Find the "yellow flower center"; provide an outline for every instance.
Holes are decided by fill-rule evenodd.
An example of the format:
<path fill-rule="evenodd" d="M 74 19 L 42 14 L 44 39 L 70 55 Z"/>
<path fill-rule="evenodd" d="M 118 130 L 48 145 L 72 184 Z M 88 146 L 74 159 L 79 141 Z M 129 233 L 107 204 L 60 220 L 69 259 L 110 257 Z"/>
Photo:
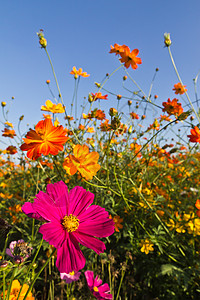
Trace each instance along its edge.
<path fill-rule="evenodd" d="M 69 273 L 71 276 L 75 275 L 75 272 L 73 271 Z"/>
<path fill-rule="evenodd" d="M 98 292 L 98 289 L 95 285 L 93 289 L 95 292 Z"/>
<path fill-rule="evenodd" d="M 70 232 L 76 231 L 79 226 L 79 219 L 75 216 L 71 214 L 69 215 L 67 217 L 67 215 L 63 218 L 62 223 L 62 224 L 67 231 Z"/>

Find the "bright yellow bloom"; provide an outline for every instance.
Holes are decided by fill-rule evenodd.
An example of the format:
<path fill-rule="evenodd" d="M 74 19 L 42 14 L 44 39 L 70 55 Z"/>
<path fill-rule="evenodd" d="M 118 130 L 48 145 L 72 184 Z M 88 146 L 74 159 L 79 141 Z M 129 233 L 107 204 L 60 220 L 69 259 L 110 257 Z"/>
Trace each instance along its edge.
<path fill-rule="evenodd" d="M 20 300 L 23 300 L 27 291 L 29 287 L 27 284 L 24 284 L 21 291 L 19 298 L 18 297 L 20 289 L 21 289 L 21 286 L 18 280 L 14 280 L 12 283 L 11 288 L 9 299 L 10 300 L 17 300 L 17 298 Z M 26 296 L 26 300 L 33 300 L 36 298 L 34 297 L 33 297 L 31 292 L 29 292 L 27 298 Z M 7 295 L 7 289 L 5 292 L 5 295 Z M 3 298 L 3 293 L 1 295 Z"/>
<path fill-rule="evenodd" d="M 73 77 L 76 79 L 80 76 L 84 77 L 88 77 L 91 75 L 86 73 L 88 72 L 83 72 L 82 68 L 78 68 L 80 69 L 78 71 L 75 66 L 71 69 L 73 70 L 69 73 L 75 76 Z"/>
<path fill-rule="evenodd" d="M 147 239 L 144 240 L 146 241 L 142 240 L 141 241 L 140 245 L 141 247 L 142 245 L 141 252 L 145 252 L 146 255 L 147 253 L 148 255 L 149 251 L 154 251 L 153 244 L 152 242 L 151 244 L 151 241 Z"/>
<path fill-rule="evenodd" d="M 96 174 L 99 169 L 100 169 L 100 165 L 97 162 L 99 158 L 99 154 L 96 152 L 89 152 L 89 147 L 86 145 L 76 145 L 73 150 L 73 155 L 70 154 L 65 160 L 63 164 L 63 166 L 66 171 L 69 175 L 73 175 L 78 171 L 80 172 L 83 177 L 87 180 L 91 180 Z"/>
<path fill-rule="evenodd" d="M 13 128 L 13 124 L 7 121 L 4 123 L 4 124 L 9 127 Z"/>
<path fill-rule="evenodd" d="M 65 112 L 65 108 L 61 103 L 55 104 L 54 104 L 49 100 L 48 99 L 45 103 L 45 106 L 41 106 L 41 110 L 44 111 L 46 111 L 54 113 L 63 113 Z"/>

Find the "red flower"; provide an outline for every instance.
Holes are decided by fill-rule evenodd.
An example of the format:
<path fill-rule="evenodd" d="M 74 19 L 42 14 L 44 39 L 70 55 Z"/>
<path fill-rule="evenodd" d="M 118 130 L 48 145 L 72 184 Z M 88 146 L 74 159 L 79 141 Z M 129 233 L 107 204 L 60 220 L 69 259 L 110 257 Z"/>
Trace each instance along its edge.
<path fill-rule="evenodd" d="M 23 151 L 27 151 L 27 155 L 29 158 L 34 160 L 41 156 L 42 154 L 45 155 L 51 154 L 54 155 L 58 154 L 58 152 L 63 150 L 63 144 L 65 144 L 68 139 L 68 137 L 66 137 L 66 131 L 63 127 L 62 125 L 55 127 L 52 123 L 51 119 L 44 119 L 46 120 L 39 121 L 37 125 L 35 126 L 35 130 L 31 130 L 27 133 L 26 138 L 23 138 L 23 139 L 25 143 L 21 145 L 20 149 Z"/>
<path fill-rule="evenodd" d="M 192 128 L 191 131 L 190 129 L 191 135 L 188 135 L 189 139 L 190 137 L 190 142 L 196 142 L 200 143 L 200 131 L 198 127 L 196 125 L 193 130 Z"/>

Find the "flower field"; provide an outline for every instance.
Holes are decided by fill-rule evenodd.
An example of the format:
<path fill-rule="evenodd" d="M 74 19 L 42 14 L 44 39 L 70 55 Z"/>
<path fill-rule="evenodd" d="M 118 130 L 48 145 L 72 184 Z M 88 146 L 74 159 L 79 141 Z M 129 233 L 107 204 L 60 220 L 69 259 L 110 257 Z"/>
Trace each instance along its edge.
<path fill-rule="evenodd" d="M 70 73 L 74 78 L 74 93 L 71 103 L 71 111 L 67 111 L 68 104 L 64 103 L 62 94 L 48 50 L 47 40 L 42 29 L 38 34 L 42 55 L 47 55 L 50 70 L 53 74 L 57 90 L 53 92 L 50 79 L 45 81 L 51 97 L 37 109 L 41 111 L 41 118 L 35 125 L 31 124 L 28 132 L 21 133 L 20 127 L 24 117 L 19 115 L 18 126 L 14 127 L 7 111 L 7 101 L 1 101 L 1 137 L 4 147 L 0 151 L 0 299 L 7 300 L 35 299 L 39 300 L 90 299 L 137 300 L 186 299 L 200 299 L 200 192 L 199 188 L 200 176 L 200 124 L 199 101 L 197 92 L 198 73 L 194 81 L 195 99 L 190 99 L 190 91 L 182 81 L 175 64 L 171 51 L 171 40 L 168 32 L 164 36 L 164 46 L 177 76 L 177 80 L 172 88 L 174 99 L 170 99 L 167 95 L 160 106 L 157 95 L 152 95 L 152 88 L 159 69 L 156 69 L 148 93 L 144 92 L 135 80 L 135 71 L 143 63 L 138 49 L 131 50 L 127 45 L 112 44 L 109 51 L 110 59 L 119 60 L 118 68 L 105 76 L 101 82 L 95 82 L 94 89 L 85 97 L 83 105 L 78 96 L 78 84 L 87 84 L 88 73 L 80 68 L 73 67 Z M 121 72 L 121 86 L 118 94 L 109 89 L 109 79 Z M 108 101 L 113 96 L 116 100 L 116 106 L 111 108 Z M 154 112 L 150 117 L 148 111 Z"/>

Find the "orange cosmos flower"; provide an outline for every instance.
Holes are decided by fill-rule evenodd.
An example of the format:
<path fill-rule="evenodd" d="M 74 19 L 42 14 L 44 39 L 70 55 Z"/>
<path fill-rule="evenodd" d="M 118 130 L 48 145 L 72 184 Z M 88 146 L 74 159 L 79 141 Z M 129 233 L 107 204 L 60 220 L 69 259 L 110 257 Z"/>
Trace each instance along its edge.
<path fill-rule="evenodd" d="M 174 115 L 178 116 L 183 113 L 183 109 L 181 105 L 181 103 L 177 103 L 178 99 L 174 98 L 172 101 L 168 98 L 167 102 L 163 102 L 162 105 L 165 107 L 161 110 L 164 112 L 166 111 L 169 115 Z"/>
<path fill-rule="evenodd" d="M 59 151 L 63 151 L 63 144 L 65 144 L 68 139 L 68 137 L 66 137 L 66 131 L 63 127 L 62 125 L 57 127 L 55 127 L 50 119 L 46 119 L 38 122 L 39 123 L 35 126 L 35 130 L 31 130 L 27 133 L 26 138 L 23 138 L 23 139 L 25 143 L 21 145 L 20 149 L 23 151 L 27 151 L 27 157 L 34 160 L 41 156 L 42 154 L 45 155 L 51 154 L 53 155 L 57 155 Z"/>
<path fill-rule="evenodd" d="M 130 66 L 134 69 L 137 69 L 137 64 L 142 64 L 142 62 L 141 58 L 135 57 L 138 55 L 139 51 L 138 49 L 134 49 L 131 53 L 129 47 L 126 48 L 124 48 L 124 51 L 120 53 L 121 58 L 120 61 L 125 64 L 123 65 L 127 68 L 131 67 Z"/>
<path fill-rule="evenodd" d="M 130 115 L 132 119 L 139 119 L 139 118 L 138 114 L 137 114 L 133 112 L 131 112 Z"/>
<path fill-rule="evenodd" d="M 180 94 L 180 95 L 184 94 L 187 90 L 186 88 L 185 90 L 186 85 L 183 86 L 180 82 L 176 84 L 175 84 L 173 89 L 175 92 L 175 94 Z"/>
<path fill-rule="evenodd" d="M 99 92 L 94 94 L 92 93 L 91 92 L 93 101 L 96 101 L 98 99 L 103 99 L 108 100 L 107 96 L 108 98 L 108 95 L 103 95 L 101 94 L 103 93 Z"/>
<path fill-rule="evenodd" d="M 198 127 L 196 125 L 194 128 L 190 130 L 191 133 L 192 134 L 187 136 L 190 138 L 190 142 L 196 142 L 200 143 L 200 131 Z"/>
<path fill-rule="evenodd" d="M 14 138 L 15 135 L 16 137 L 15 130 L 11 130 L 6 128 L 3 128 L 5 129 L 1 131 L 3 132 L 2 136 L 7 137 Z"/>
<path fill-rule="evenodd" d="M 83 72 L 82 68 L 78 68 L 80 69 L 78 71 L 75 66 L 71 69 L 73 70 L 69 73 L 75 76 L 73 77 L 76 79 L 79 77 L 77 76 L 88 77 L 91 75 L 86 73 L 88 72 Z"/>
<path fill-rule="evenodd" d="M 99 158 L 99 154 L 96 152 L 89 152 L 89 147 L 86 145 L 76 145 L 73 150 L 73 155 L 70 154 L 65 160 L 63 164 L 63 166 L 66 171 L 69 175 L 74 175 L 78 170 L 80 173 L 86 180 L 90 180 L 95 176 L 97 172 L 100 168 L 100 166 L 97 162 Z"/>
<path fill-rule="evenodd" d="M 113 219 L 115 228 L 116 233 L 117 231 L 118 233 L 120 228 L 121 230 L 123 227 L 123 225 L 119 223 L 122 223 L 123 222 L 123 218 L 119 218 L 121 217 L 117 215 L 113 217 L 110 215 L 109 214 L 109 219 Z"/>
<path fill-rule="evenodd" d="M 4 123 L 7 127 L 9 127 L 13 128 L 13 124 L 7 121 Z"/>
<path fill-rule="evenodd" d="M 44 111 L 46 111 L 54 113 L 63 113 L 65 112 L 65 108 L 61 103 L 55 104 L 54 104 L 49 100 L 48 99 L 45 103 L 46 106 L 41 106 L 41 110 Z"/>
<path fill-rule="evenodd" d="M 129 51 L 130 53 L 130 50 L 128 46 L 124 45 L 121 46 L 115 43 L 113 48 L 112 44 L 111 47 L 110 45 L 111 49 L 109 53 L 115 53 L 117 55 L 122 53 L 127 48 Z"/>

